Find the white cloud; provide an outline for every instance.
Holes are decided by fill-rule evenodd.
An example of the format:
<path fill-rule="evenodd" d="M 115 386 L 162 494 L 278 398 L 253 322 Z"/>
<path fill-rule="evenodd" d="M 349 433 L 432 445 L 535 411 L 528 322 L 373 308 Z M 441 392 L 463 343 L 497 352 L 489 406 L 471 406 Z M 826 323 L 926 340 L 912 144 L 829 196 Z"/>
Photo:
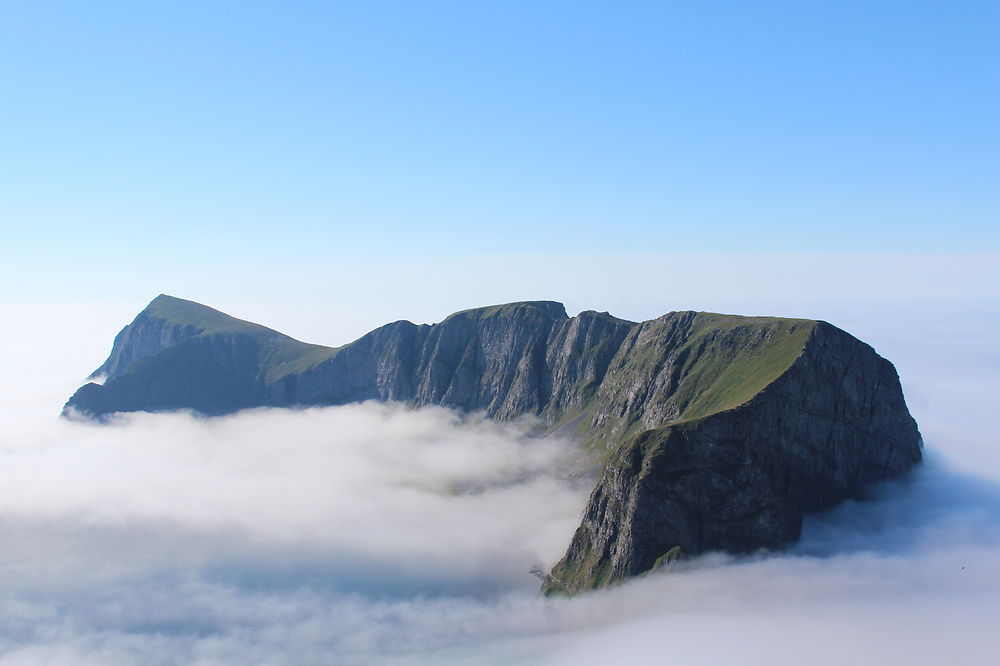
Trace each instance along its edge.
<path fill-rule="evenodd" d="M 59 421 L 26 440 L 7 445 L 0 456 L 1 517 L 72 524 L 74 530 L 178 530 L 194 532 L 202 544 L 219 534 L 261 545 L 245 553 L 298 550 L 320 559 L 353 563 L 374 575 L 383 568 L 390 579 L 473 579 L 511 586 L 518 577 L 532 582 L 527 572 L 534 563 L 557 560 L 574 527 L 587 485 L 553 473 L 570 468 L 571 447 L 559 440 L 526 437 L 523 427 L 503 426 L 437 409 L 410 411 L 399 406 L 369 404 L 301 411 L 257 410 L 208 421 L 183 414 L 121 416 L 113 426 L 104 427 Z"/>

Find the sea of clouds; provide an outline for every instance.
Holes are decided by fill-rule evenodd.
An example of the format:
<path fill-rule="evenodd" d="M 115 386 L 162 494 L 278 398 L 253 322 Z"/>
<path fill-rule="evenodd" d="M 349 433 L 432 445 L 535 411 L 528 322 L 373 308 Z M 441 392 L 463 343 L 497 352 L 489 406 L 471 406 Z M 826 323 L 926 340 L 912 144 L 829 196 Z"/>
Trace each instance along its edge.
<path fill-rule="evenodd" d="M 178 414 L 123 416 L 107 427 L 57 419 L 60 404 L 106 352 L 118 320 L 96 307 L 19 305 L 3 335 L 6 349 L 20 350 L 3 361 L 0 446 L 0 664 L 153 664 L 595 664 L 622 663 L 716 664 L 994 664 L 1000 648 L 1000 444 L 993 418 L 998 398 L 996 316 L 941 318 L 915 312 L 891 324 L 855 311 L 836 319 L 896 362 L 926 442 L 927 464 L 905 479 L 873 487 L 869 497 L 807 520 L 801 543 L 787 552 L 736 559 L 715 554 L 676 566 L 669 572 L 575 599 L 541 599 L 532 567 L 548 567 L 563 554 L 591 488 L 571 442 L 529 437 L 530 421 L 501 425 L 440 409 L 409 410 L 377 403 L 298 411 L 254 410 L 213 420 Z"/>

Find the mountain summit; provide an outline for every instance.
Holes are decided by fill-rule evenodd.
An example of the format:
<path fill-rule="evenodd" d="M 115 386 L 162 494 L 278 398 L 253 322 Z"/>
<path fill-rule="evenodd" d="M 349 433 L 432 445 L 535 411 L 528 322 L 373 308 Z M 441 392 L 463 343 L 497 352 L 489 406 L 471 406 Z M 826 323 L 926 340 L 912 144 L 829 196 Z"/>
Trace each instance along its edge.
<path fill-rule="evenodd" d="M 402 402 L 413 406 L 440 405 L 504 421 L 528 414 L 538 416 L 547 431 L 575 436 L 603 467 L 568 552 L 545 579 L 547 593 L 577 593 L 649 571 L 679 557 L 714 550 L 742 552 L 781 547 L 798 539 L 804 512 L 820 511 L 857 494 L 865 484 L 901 475 L 921 459 L 921 437 L 906 407 L 895 367 L 867 345 L 824 321 L 675 311 L 639 324 L 589 310 L 571 318 L 560 303 L 532 300 L 461 311 L 432 326 L 397 320 L 339 348 L 308 344 L 191 301 L 160 295 L 117 335 L 109 358 L 96 372 L 105 382 L 84 384 L 67 402 L 63 414 L 105 418 L 114 412 L 189 409 L 211 416 L 257 406 L 338 405 L 369 400 Z"/>

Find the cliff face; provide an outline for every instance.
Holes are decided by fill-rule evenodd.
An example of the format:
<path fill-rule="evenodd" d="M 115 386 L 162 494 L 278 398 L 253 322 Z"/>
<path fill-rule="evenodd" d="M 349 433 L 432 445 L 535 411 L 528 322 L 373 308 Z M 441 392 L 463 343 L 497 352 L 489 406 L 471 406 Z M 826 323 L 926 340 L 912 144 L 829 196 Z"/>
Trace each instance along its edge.
<path fill-rule="evenodd" d="M 112 351 L 105 363 L 92 374 L 91 378 L 101 377 L 112 379 L 122 374 L 129 365 L 138 360 L 152 356 L 170 347 L 180 343 L 201 333 L 202 329 L 190 323 L 174 323 L 159 317 L 147 309 L 138 315 L 132 323 L 124 327 L 115 338 Z"/>
<path fill-rule="evenodd" d="M 504 419 L 540 411 L 546 400 L 543 389 L 546 372 L 545 357 L 549 335 L 557 324 L 569 319 L 560 303 L 534 302 L 455 313 L 439 324 L 417 326 L 409 322 L 395 322 L 369 333 L 325 361 L 298 373 L 288 374 L 269 388 L 267 404 L 341 404 L 369 399 L 402 401 L 417 405 L 441 405 L 468 411 L 483 409 L 491 418 Z"/>
<path fill-rule="evenodd" d="M 211 415 L 253 406 L 335 405 L 372 399 L 482 411 L 499 421 L 533 413 L 549 431 L 575 435 L 605 464 L 569 550 L 545 581 L 546 592 L 577 593 L 648 571 L 677 556 L 718 549 L 737 552 L 779 547 L 798 539 L 803 512 L 821 510 L 857 493 L 865 483 L 900 475 L 921 459 L 919 432 L 907 411 L 894 367 L 861 341 L 822 321 L 677 312 L 639 324 L 588 311 L 570 319 L 559 303 L 538 300 L 459 312 L 432 326 L 401 321 L 386 325 L 339 349 L 308 344 L 188 301 L 161 295 L 117 336 L 110 357 L 95 374 L 107 375 L 105 385 L 87 384 L 69 399 L 65 411 L 101 418 L 116 411 L 191 409 Z"/>
<path fill-rule="evenodd" d="M 920 436 L 904 402 L 895 368 L 865 344 L 822 321 L 812 328 L 803 350 L 787 370 L 748 401 L 732 409 L 644 431 L 619 447 L 603 470 L 565 557 L 555 566 L 544 586 L 547 592 L 575 593 L 648 571 L 680 555 L 716 550 L 742 552 L 783 546 L 799 539 L 803 513 L 827 509 L 843 499 L 857 495 L 866 483 L 899 476 L 921 459 Z"/>

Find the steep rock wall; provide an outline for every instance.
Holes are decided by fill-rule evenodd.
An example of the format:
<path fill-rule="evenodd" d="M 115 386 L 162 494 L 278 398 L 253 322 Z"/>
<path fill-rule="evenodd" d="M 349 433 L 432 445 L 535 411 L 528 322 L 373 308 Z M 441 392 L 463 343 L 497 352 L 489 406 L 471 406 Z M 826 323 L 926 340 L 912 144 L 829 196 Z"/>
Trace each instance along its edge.
<path fill-rule="evenodd" d="M 565 557 L 554 568 L 544 586 L 548 592 L 577 593 L 645 572 L 680 554 L 696 554 L 711 550 L 742 552 L 785 546 L 799 538 L 803 513 L 822 510 L 859 493 L 867 483 L 899 476 L 921 459 L 920 436 L 902 398 L 898 377 L 892 365 L 863 343 L 822 321 L 812 329 L 804 350 L 791 367 L 751 399 L 736 408 L 642 432 L 620 448 L 604 468 Z"/>

